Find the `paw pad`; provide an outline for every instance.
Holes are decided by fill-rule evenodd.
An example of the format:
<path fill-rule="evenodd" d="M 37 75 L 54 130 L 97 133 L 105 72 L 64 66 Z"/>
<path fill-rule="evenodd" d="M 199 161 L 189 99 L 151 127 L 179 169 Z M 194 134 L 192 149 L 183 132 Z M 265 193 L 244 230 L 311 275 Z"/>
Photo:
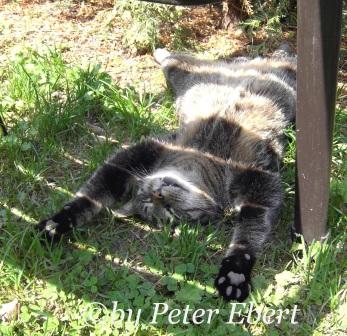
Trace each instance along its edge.
<path fill-rule="evenodd" d="M 241 251 L 235 251 L 230 255 L 223 259 L 221 267 L 218 275 L 215 281 L 215 286 L 220 294 L 224 299 L 228 301 L 232 300 L 236 300 L 240 302 L 244 301 L 248 296 L 251 290 L 250 277 L 251 271 L 254 264 L 255 260 L 251 253 L 245 253 Z"/>
<path fill-rule="evenodd" d="M 231 284 L 236 285 L 236 286 L 245 281 L 245 275 L 241 273 L 236 273 L 232 271 L 231 271 L 227 274 Z"/>
<path fill-rule="evenodd" d="M 36 229 L 42 234 L 43 234 L 44 238 L 49 241 L 55 241 L 59 240 L 60 236 L 59 229 L 59 223 L 58 223 L 52 219 L 47 219 L 49 220 L 44 220 L 42 221 L 38 224 Z"/>
<path fill-rule="evenodd" d="M 56 229 L 59 224 L 55 222 L 52 220 L 48 220 L 45 225 L 43 229 L 44 229 L 49 236 L 53 237 L 53 236 L 57 234 Z"/>
<path fill-rule="evenodd" d="M 218 284 L 221 284 L 227 279 L 223 276 L 218 279 Z"/>

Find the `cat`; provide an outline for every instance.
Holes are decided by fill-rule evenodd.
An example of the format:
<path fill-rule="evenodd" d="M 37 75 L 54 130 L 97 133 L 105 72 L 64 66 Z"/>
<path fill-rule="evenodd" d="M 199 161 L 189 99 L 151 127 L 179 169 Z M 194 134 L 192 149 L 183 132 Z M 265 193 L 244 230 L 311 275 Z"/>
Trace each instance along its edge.
<path fill-rule="evenodd" d="M 228 61 L 217 60 L 213 61 L 202 60 L 185 54 L 171 53 L 165 49 L 157 49 L 154 53 L 155 60 L 159 63 L 176 98 L 175 104 L 180 126 L 176 133 L 164 140 L 149 137 L 124 149 L 120 149 L 105 162 L 76 194 L 75 198 L 63 206 L 61 210 L 51 217 L 40 222 L 37 227 L 48 239 L 55 241 L 74 228 L 86 223 L 104 207 L 112 207 L 121 200 L 124 206 L 118 211 L 124 215 L 137 215 L 150 222 L 177 222 L 183 220 L 194 223 L 207 223 L 223 219 L 226 213 L 235 213 L 234 219 L 230 221 L 234 228 L 230 244 L 221 263 L 215 282 L 216 291 L 227 301 L 234 300 L 241 302 L 247 298 L 251 290 L 251 271 L 274 224 L 278 219 L 283 197 L 279 169 L 285 141 L 284 130 L 295 118 L 296 94 L 296 58 L 284 52 L 267 58 L 238 58 Z"/>

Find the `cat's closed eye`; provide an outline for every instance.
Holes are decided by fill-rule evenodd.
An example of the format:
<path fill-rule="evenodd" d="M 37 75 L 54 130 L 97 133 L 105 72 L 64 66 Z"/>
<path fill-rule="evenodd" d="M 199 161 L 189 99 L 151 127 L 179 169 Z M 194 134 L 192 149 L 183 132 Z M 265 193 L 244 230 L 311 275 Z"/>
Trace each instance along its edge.
<path fill-rule="evenodd" d="M 176 180 L 170 177 L 164 177 L 162 181 L 163 185 L 166 186 L 170 186 L 179 187 L 179 186 Z"/>
<path fill-rule="evenodd" d="M 176 188 L 180 188 L 181 189 L 186 190 L 186 188 L 182 186 L 182 185 L 178 183 L 178 181 L 171 177 L 164 177 L 162 181 L 163 185 L 164 186 L 168 186 Z"/>

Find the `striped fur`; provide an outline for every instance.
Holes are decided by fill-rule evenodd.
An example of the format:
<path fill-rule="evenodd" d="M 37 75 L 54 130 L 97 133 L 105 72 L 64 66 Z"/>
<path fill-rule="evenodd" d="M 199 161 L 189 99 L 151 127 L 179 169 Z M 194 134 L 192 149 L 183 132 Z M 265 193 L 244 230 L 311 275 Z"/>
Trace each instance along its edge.
<path fill-rule="evenodd" d="M 283 152 L 285 127 L 295 119 L 296 85 L 296 69 L 295 58 L 287 56 L 253 59 L 239 58 L 230 62 L 220 61 L 203 61 L 187 55 L 173 54 L 160 49 L 155 52 L 155 56 L 176 96 L 176 111 L 181 125 L 171 141 L 162 141 L 149 138 L 126 149 L 118 151 L 102 165 L 85 185 L 79 190 L 74 199 L 65 205 L 61 211 L 40 223 L 38 227 L 50 239 L 56 240 L 63 234 L 88 221 L 104 207 L 111 207 L 121 200 L 125 203 L 118 213 L 124 215 L 140 215 L 144 220 L 160 222 L 185 220 L 202 223 L 223 220 L 226 213 L 236 213 L 233 221 L 234 231 L 232 239 L 215 282 L 218 292 L 227 300 L 243 300 L 249 295 L 252 268 L 256 258 L 278 217 L 282 196 L 278 169 Z"/>

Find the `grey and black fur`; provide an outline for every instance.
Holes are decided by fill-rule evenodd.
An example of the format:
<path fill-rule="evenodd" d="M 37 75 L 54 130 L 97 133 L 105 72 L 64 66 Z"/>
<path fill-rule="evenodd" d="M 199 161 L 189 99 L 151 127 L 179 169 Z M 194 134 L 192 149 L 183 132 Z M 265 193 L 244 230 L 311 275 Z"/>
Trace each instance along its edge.
<path fill-rule="evenodd" d="M 279 165 L 283 153 L 284 129 L 295 117 L 296 91 L 296 58 L 286 55 L 252 59 L 238 58 L 230 62 L 218 61 L 203 61 L 187 55 L 173 54 L 159 48 L 154 54 L 176 96 L 176 109 L 181 126 L 171 141 L 162 141 L 150 138 L 118 151 L 106 161 L 77 193 L 76 197 L 50 218 L 40 222 L 39 227 L 49 239 L 53 240 L 88 221 L 104 207 L 112 207 L 121 200 L 125 203 L 120 212 L 127 215 L 138 215 L 149 221 L 178 221 L 183 219 L 192 222 L 209 222 L 223 219 L 225 213 L 233 212 L 237 215 L 233 222 L 234 230 L 230 245 L 221 264 L 215 283 L 217 290 L 225 299 L 242 301 L 248 296 L 251 289 L 251 271 L 256 258 L 269 234 L 273 224 L 277 221 L 282 200 Z"/>

